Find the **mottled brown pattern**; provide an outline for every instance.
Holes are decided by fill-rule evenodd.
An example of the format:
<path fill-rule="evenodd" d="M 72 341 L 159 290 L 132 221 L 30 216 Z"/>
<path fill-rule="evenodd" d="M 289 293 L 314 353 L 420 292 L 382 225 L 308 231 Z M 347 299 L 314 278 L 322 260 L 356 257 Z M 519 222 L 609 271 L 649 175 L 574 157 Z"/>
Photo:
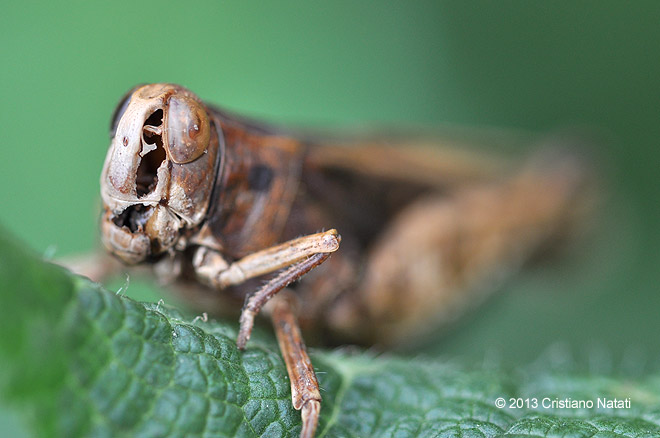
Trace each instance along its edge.
<path fill-rule="evenodd" d="M 304 275 L 296 290 L 299 300 L 279 300 L 274 315 L 275 327 L 290 375 L 294 406 L 302 411 L 304 437 L 313 437 L 320 410 L 318 387 L 297 323 L 317 341 L 389 345 L 418 339 L 440 325 L 453 320 L 493 290 L 540 249 L 564 236 L 584 210 L 586 173 L 584 163 L 567 153 L 547 152 L 517 161 L 470 154 L 440 145 L 431 149 L 427 142 L 372 140 L 344 142 L 326 141 L 288 133 L 243 119 L 206 105 L 190 91 L 170 83 L 137 87 L 129 99 L 122 101 L 112 124 L 113 138 L 101 178 L 103 200 L 102 233 L 105 247 L 127 263 L 155 262 L 161 278 L 196 283 L 210 288 L 202 311 L 211 311 L 247 296 L 240 320 L 238 346 L 242 349 L 249 338 L 254 318 L 271 297 Z M 293 307 L 300 307 L 299 318 L 294 317 Z"/>
<path fill-rule="evenodd" d="M 216 113 L 214 119 L 223 132 L 225 148 L 224 162 L 221 173 L 217 174 L 216 186 L 209 217 L 209 224 L 214 234 L 223 245 L 227 254 L 235 259 L 272 245 L 279 241 L 282 229 L 289 215 L 290 208 L 297 191 L 304 147 L 302 143 L 292 138 L 252 131 L 246 126 Z M 268 169 L 272 176 L 266 189 L 253 183 L 254 169 Z"/>

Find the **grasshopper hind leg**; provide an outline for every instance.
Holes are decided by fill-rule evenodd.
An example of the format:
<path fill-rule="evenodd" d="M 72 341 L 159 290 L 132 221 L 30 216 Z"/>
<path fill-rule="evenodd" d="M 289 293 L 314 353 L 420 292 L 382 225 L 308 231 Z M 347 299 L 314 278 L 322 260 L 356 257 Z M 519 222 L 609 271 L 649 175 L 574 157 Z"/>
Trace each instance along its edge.
<path fill-rule="evenodd" d="M 581 217 L 574 217 L 584 199 L 585 173 L 570 155 L 551 160 L 532 160 L 512 176 L 485 183 L 477 183 L 446 193 L 428 194 L 415 200 L 395 215 L 369 247 L 360 283 L 351 291 L 342 295 L 327 313 L 328 324 L 352 342 L 382 345 L 398 345 L 431 333 L 438 326 L 452 321 L 493 291 L 525 262 L 550 243 L 556 242 Z"/>

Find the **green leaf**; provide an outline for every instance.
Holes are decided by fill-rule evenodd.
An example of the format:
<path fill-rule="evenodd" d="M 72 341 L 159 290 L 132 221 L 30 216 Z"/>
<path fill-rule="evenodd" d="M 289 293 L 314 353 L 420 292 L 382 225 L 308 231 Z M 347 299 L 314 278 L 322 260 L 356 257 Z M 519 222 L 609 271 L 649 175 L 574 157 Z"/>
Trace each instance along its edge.
<path fill-rule="evenodd" d="M 36 436 L 165 437 L 298 436 L 301 416 L 291 406 L 288 378 L 272 334 L 257 331 L 246 352 L 239 352 L 234 344 L 236 323 L 194 320 L 164 305 L 137 303 L 26 253 L 3 233 L 0 237 L 0 281 L 3 290 L 0 311 L 0 392 L 5 400 L 22 409 Z M 636 379 L 599 375 L 543 365 L 508 371 L 492 367 L 347 353 L 335 351 L 317 351 L 313 358 L 323 390 L 322 417 L 318 435 L 324 437 L 660 437 L 660 373 Z M 593 409 L 546 408 L 540 405 L 543 400 L 592 400 Z M 506 399 L 537 399 L 539 406 L 497 409 L 494 401 L 499 397 Z M 597 408 L 597 399 L 630 399 L 630 408 Z"/>

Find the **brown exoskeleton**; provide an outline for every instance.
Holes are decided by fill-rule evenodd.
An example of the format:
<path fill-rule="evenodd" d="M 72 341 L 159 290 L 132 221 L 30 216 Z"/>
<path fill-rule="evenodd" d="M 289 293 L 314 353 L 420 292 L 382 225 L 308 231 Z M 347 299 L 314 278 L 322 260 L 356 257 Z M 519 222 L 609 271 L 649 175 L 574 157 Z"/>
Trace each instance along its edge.
<path fill-rule="evenodd" d="M 242 350 L 249 339 L 255 316 L 275 294 L 309 272 L 295 290 L 276 296 L 269 310 L 290 377 L 294 408 L 302 410 L 302 437 L 313 437 L 317 425 L 321 399 L 316 378 L 297 324 L 325 339 L 389 343 L 418 335 L 458 314 L 479 292 L 494 289 L 491 285 L 564 229 L 571 218 L 584 174 L 576 160 L 556 154 L 521 165 L 513 172 L 501 162 L 465 156 L 448 150 L 364 141 L 355 144 L 320 141 L 258 125 L 208 106 L 189 90 L 173 84 L 155 84 L 134 88 L 117 108 L 112 125 L 112 141 L 100 179 L 104 206 L 102 234 L 105 247 L 128 264 L 155 263 L 160 273 L 174 279 L 197 282 L 223 294 L 225 301 L 243 303 L 237 344 Z M 251 280 L 275 274 L 260 286 Z"/>

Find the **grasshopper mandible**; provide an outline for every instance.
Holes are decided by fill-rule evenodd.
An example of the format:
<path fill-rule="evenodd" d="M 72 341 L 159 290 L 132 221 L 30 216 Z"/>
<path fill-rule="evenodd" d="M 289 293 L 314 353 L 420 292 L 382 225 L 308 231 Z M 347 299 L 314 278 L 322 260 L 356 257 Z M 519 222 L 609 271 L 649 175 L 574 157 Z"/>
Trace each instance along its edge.
<path fill-rule="evenodd" d="M 501 160 L 482 158 L 443 149 L 365 140 L 342 142 L 310 138 L 249 121 L 207 105 L 189 90 L 173 84 L 154 84 L 133 88 L 118 106 L 111 125 L 111 143 L 100 180 L 104 210 L 101 224 L 104 247 L 128 264 L 149 263 L 172 280 L 194 281 L 222 294 L 226 301 L 243 302 L 237 346 L 242 350 L 249 339 L 255 317 L 271 298 L 268 309 L 290 377 L 293 406 L 302 412 L 302 437 L 314 436 L 322 403 L 317 382 L 299 327 L 308 329 L 323 339 L 368 343 L 390 343 L 417 336 L 458 313 L 482 291 L 493 289 L 492 284 L 563 230 L 572 216 L 585 176 L 579 161 L 562 153 L 525 163 L 512 169 Z M 295 289 L 277 293 L 308 273 Z M 271 275 L 260 287 L 252 280 Z"/>

